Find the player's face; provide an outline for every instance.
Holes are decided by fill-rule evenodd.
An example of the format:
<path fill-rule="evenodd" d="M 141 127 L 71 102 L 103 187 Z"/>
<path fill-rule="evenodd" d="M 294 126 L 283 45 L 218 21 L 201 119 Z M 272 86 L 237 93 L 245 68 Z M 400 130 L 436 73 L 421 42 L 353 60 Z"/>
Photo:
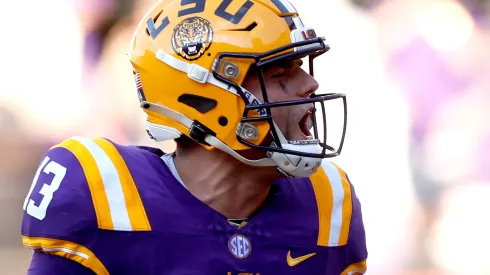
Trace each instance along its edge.
<path fill-rule="evenodd" d="M 295 60 L 282 63 L 269 68 L 264 71 L 264 78 L 269 102 L 274 102 L 295 100 L 308 98 L 314 92 L 318 89 L 319 85 L 316 80 L 301 68 L 302 60 Z M 272 117 L 284 135 L 288 140 L 303 140 L 312 138 L 312 134 L 308 131 L 312 124 L 310 112 L 314 106 L 313 104 L 303 104 L 283 107 L 271 108 Z M 256 73 L 251 73 L 244 82 L 243 87 L 250 91 L 262 102 L 264 102 L 259 80 Z"/>

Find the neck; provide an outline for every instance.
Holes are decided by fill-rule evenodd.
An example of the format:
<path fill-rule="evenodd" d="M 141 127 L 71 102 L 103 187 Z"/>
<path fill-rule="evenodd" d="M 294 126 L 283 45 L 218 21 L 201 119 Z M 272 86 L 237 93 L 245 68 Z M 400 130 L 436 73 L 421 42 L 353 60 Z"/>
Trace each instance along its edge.
<path fill-rule="evenodd" d="M 219 212 L 228 218 L 246 218 L 253 214 L 264 202 L 272 184 L 280 176 L 274 167 L 254 167 L 243 164 L 229 155 L 218 150 L 207 150 L 199 145 L 188 148 L 178 147 L 174 159 L 177 171 L 189 191 L 196 197 L 212 208 Z"/>

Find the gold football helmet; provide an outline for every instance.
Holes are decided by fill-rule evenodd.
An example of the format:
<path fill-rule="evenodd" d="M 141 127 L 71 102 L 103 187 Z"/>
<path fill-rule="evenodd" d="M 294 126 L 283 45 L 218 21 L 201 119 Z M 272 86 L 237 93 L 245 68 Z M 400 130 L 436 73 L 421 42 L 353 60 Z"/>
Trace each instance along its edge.
<path fill-rule="evenodd" d="M 132 40 L 130 50 L 130 60 L 132 64 L 141 106 L 147 114 L 147 130 L 150 136 L 157 141 L 176 139 L 184 135 L 196 141 L 209 150 L 219 149 L 231 155 L 242 162 L 254 166 L 275 166 L 284 174 L 291 177 L 308 177 L 317 170 L 324 158 L 337 156 L 341 150 L 346 130 L 346 95 L 336 93 L 311 96 L 305 99 L 282 102 L 269 102 L 262 72 L 265 67 L 280 61 L 302 58 L 308 58 L 310 72 L 313 76 L 313 59 L 329 50 L 322 37 L 317 37 L 313 28 L 305 27 L 293 6 L 286 0 L 163 0 L 154 5 L 139 24 Z M 309 103 L 321 106 L 322 115 L 313 115 L 314 138 L 302 140 L 287 140 L 271 117 L 271 108 Z M 340 144 L 336 149 L 326 143 L 326 119 L 324 109 L 324 101 L 340 98 L 343 102 L 344 120 Z M 251 67 L 261 81 L 263 102 L 241 86 Z M 239 152 L 252 149 L 264 151 L 263 158 L 249 159 Z M 322 119 L 324 132 L 320 135 L 316 123 Z"/>

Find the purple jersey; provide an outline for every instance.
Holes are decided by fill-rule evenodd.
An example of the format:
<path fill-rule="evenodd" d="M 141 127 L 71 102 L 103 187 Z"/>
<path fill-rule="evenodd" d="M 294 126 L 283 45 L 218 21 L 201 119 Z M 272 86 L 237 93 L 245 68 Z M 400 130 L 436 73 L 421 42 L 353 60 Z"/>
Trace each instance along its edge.
<path fill-rule="evenodd" d="M 23 244 L 39 252 L 64 257 L 34 255 L 31 266 L 31 274 L 42 274 L 48 270 L 70 270 L 74 262 L 98 274 L 168 274 L 179 275 L 202 274 L 225 275 L 251 274 L 256 275 L 291 274 L 330 275 L 363 274 L 366 269 L 367 252 L 360 205 L 353 188 L 344 172 L 330 161 L 324 161 L 323 168 L 311 177 L 303 179 L 282 179 L 274 183 L 264 204 L 258 212 L 239 227 L 231 225 L 226 218 L 194 197 L 172 174 L 161 158 L 163 154 L 159 149 L 131 146 L 121 146 L 104 139 L 91 139 L 76 137 L 67 140 L 49 150 L 42 161 L 25 202 L 22 232 Z"/>

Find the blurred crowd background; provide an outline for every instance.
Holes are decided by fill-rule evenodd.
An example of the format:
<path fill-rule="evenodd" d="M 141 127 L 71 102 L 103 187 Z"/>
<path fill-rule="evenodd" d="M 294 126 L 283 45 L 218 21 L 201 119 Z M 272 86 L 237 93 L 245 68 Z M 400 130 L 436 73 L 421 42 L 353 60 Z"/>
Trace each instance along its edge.
<path fill-rule="evenodd" d="M 325 36 L 333 49 L 316 62 L 316 73 L 323 92 L 343 92 L 347 94 L 349 112 L 347 136 L 343 153 L 336 161 L 348 172 L 362 203 L 370 256 L 368 260 L 369 274 L 377 275 L 392 274 L 454 274 L 471 275 L 490 274 L 490 220 L 487 211 L 490 207 L 490 0 L 291 0 L 306 24 L 314 27 L 319 35 Z M 25 274 L 31 252 L 22 246 L 19 234 L 23 201 L 43 153 L 53 144 L 73 135 L 103 136 L 123 144 L 145 144 L 173 150 L 173 143 L 153 144 L 144 131 L 144 116 L 139 107 L 129 62 L 126 55 L 134 28 L 154 0 L 25 0 L 0 2 L 0 28 L 2 37 L 0 44 L 0 112 L 0 274 Z"/>

